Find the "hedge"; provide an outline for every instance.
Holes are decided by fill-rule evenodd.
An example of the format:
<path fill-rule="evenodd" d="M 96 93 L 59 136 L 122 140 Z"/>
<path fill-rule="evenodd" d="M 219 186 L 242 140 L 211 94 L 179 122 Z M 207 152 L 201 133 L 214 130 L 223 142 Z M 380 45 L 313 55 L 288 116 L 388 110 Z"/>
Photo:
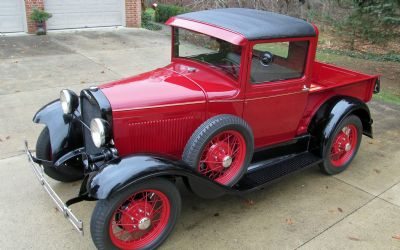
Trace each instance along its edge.
<path fill-rule="evenodd" d="M 187 12 L 188 11 L 184 8 L 179 6 L 174 5 L 158 4 L 158 5 L 155 12 L 155 21 L 164 23 L 165 22 L 171 17 Z"/>

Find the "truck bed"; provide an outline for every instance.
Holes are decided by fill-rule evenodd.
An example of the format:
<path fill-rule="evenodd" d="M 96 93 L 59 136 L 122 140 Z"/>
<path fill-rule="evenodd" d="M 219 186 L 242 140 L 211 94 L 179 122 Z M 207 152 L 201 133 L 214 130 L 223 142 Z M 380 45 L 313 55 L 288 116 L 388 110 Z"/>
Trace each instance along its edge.
<path fill-rule="evenodd" d="M 352 96 L 362 100 L 366 102 L 370 100 L 372 96 L 373 92 L 374 85 L 379 76 L 377 75 L 369 75 L 346 69 L 332 65 L 316 61 L 314 62 L 312 79 L 310 93 L 331 90 L 339 93 L 339 94 Z"/>

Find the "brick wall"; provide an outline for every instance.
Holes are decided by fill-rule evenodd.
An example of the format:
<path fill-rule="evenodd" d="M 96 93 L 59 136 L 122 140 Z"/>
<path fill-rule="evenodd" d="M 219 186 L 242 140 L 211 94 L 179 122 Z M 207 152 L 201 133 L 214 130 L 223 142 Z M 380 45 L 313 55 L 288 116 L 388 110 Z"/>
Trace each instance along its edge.
<path fill-rule="evenodd" d="M 30 16 L 34 8 L 42 9 L 43 11 L 44 7 L 44 0 L 25 0 L 26 17 L 28 30 L 28 33 L 35 33 L 36 31 L 36 24 L 30 20 Z"/>
<path fill-rule="evenodd" d="M 125 0 L 125 13 L 126 23 L 126 27 L 141 27 L 141 0 Z"/>

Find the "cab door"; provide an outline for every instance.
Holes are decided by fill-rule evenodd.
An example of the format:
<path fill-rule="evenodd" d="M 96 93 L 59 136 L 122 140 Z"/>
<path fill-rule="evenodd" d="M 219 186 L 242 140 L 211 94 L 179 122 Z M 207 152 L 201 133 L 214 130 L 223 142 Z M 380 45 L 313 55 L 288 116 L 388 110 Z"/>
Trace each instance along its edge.
<path fill-rule="evenodd" d="M 248 79 L 246 85 L 246 91 L 244 109 L 244 118 L 249 124 L 253 130 L 256 148 L 264 147 L 281 142 L 287 141 L 295 137 L 297 128 L 304 112 L 308 96 L 309 84 L 305 73 L 310 42 L 307 40 L 294 40 L 296 41 L 260 42 L 252 44 L 248 73 Z"/>

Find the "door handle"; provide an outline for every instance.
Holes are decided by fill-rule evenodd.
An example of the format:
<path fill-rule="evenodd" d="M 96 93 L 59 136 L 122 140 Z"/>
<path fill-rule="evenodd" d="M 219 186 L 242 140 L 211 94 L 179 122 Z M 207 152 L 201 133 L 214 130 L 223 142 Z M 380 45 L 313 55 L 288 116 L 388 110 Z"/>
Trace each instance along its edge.
<path fill-rule="evenodd" d="M 307 92 L 311 89 L 305 85 L 304 84 L 302 90 L 303 92 Z"/>

